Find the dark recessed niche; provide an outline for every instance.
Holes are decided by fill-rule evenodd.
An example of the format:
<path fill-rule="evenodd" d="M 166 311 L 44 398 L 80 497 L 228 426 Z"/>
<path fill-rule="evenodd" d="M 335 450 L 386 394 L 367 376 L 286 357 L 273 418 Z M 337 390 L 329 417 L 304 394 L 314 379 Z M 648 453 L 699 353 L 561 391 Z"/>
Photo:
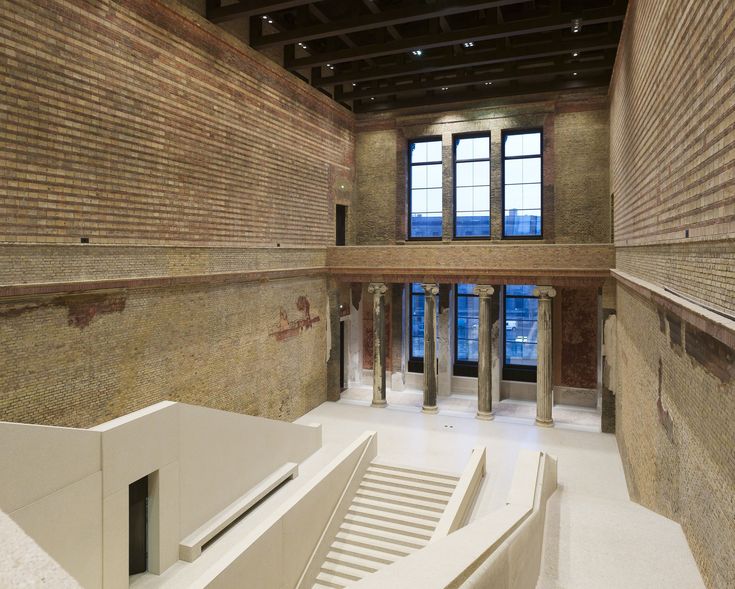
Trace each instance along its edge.
<path fill-rule="evenodd" d="M 90 242 L 90 241 L 89 237 L 81 237 L 80 240 L 81 243 L 84 244 L 89 244 Z"/>

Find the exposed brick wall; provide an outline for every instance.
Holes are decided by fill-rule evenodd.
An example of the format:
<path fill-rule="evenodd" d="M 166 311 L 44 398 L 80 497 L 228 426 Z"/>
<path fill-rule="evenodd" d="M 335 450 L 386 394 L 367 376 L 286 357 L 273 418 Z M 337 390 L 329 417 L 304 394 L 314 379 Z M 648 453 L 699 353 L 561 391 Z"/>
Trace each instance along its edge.
<path fill-rule="evenodd" d="M 173 0 L 7 0 L 0 5 L 0 71 L 0 162 L 4 187 L 0 197 L 0 241 L 79 242 L 80 235 L 90 237 L 92 243 L 324 245 L 334 242 L 334 201 L 340 185 L 350 184 L 353 162 L 352 114 Z"/>
<path fill-rule="evenodd" d="M 598 293 L 598 289 L 558 288 L 556 308 L 559 316 L 554 326 L 557 346 L 555 350 L 558 368 L 558 373 L 554 383 L 569 387 L 593 389 L 597 387 Z"/>
<path fill-rule="evenodd" d="M 543 210 L 544 242 L 602 243 L 611 241 L 610 230 L 608 165 L 608 105 L 604 90 L 585 91 L 489 101 L 447 111 L 426 112 L 426 108 L 381 114 L 358 115 L 356 145 L 357 244 L 385 244 L 406 238 L 407 187 L 405 162 L 408 139 L 441 135 L 444 146 L 443 232 L 445 241 L 452 237 L 453 191 L 452 134 L 487 131 L 491 132 L 491 239 L 500 239 L 502 214 L 501 161 L 501 132 L 506 129 L 542 127 L 544 131 L 544 179 Z"/>
<path fill-rule="evenodd" d="M 705 581 L 713 589 L 735 586 L 735 494 L 735 462 L 733 458 L 733 441 L 735 437 L 735 375 L 734 371 L 735 351 L 728 351 L 711 340 L 712 346 L 704 347 L 699 340 L 707 338 L 674 316 L 660 311 L 622 286 L 617 287 L 617 344 L 616 423 L 618 440 L 631 498 L 650 508 L 681 523 Z"/>
<path fill-rule="evenodd" d="M 212 287 L 207 286 L 107 292 L 102 294 L 0 302 L 0 391 L 0 420 L 87 427 L 167 399 L 272 418 L 293 420 L 327 399 L 326 326 L 327 291 L 325 278 L 306 278 Z"/>
<path fill-rule="evenodd" d="M 732 97 L 735 92 L 735 53 L 732 49 L 735 42 L 735 2 L 692 2 L 641 0 L 630 4 L 611 87 L 611 157 L 612 187 L 615 197 L 615 241 L 618 246 L 686 241 L 685 230 L 689 230 L 689 240 L 735 237 L 735 118 Z"/>

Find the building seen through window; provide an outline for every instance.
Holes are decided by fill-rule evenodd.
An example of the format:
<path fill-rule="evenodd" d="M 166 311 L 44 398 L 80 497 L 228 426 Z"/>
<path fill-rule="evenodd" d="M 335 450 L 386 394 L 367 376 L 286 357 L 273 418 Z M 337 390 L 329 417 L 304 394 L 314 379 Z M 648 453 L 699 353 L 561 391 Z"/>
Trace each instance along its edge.
<path fill-rule="evenodd" d="M 463 137 L 455 139 L 455 172 L 454 176 L 455 186 L 455 237 L 490 237 L 490 135 L 481 136 Z"/>
<path fill-rule="evenodd" d="M 534 285 L 507 285 L 505 289 L 504 308 L 505 309 L 504 359 L 506 377 L 510 380 L 535 380 L 535 368 L 537 363 L 538 301 L 533 295 Z"/>
<path fill-rule="evenodd" d="M 410 228 L 409 233 L 410 238 L 427 239 L 440 239 L 442 234 L 442 143 L 440 138 L 435 140 L 417 140 L 409 143 L 409 166 L 410 170 L 409 185 L 409 203 L 410 213 L 409 224 Z"/>
<path fill-rule="evenodd" d="M 503 140 L 504 237 L 540 237 L 542 233 L 542 208 L 541 204 L 542 182 L 541 131 L 524 133 L 512 132 L 504 133 Z"/>

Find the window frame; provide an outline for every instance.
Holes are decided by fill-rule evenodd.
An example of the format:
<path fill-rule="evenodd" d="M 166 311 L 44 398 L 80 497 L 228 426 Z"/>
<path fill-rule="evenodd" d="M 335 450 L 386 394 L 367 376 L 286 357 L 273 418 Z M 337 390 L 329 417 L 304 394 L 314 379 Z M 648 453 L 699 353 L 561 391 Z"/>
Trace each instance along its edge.
<path fill-rule="evenodd" d="M 411 150 L 411 145 L 418 143 L 425 143 L 438 141 L 442 143 L 442 160 L 438 162 L 424 162 L 416 165 L 432 165 L 441 164 L 442 168 L 442 185 L 444 180 L 444 148 L 442 135 L 435 135 L 411 139 L 407 139 L 405 150 L 405 158 L 407 174 L 407 233 L 406 237 L 407 241 L 442 241 L 442 235 L 435 237 L 412 237 L 412 175 Z M 442 187 L 442 221 L 441 225 L 443 234 L 444 225 L 443 220 L 444 213 L 443 206 L 443 184 Z"/>
<path fill-rule="evenodd" d="M 408 285 L 409 302 L 408 309 L 409 310 L 408 317 L 408 335 L 409 337 L 408 372 L 412 372 L 423 373 L 424 369 L 424 357 L 418 358 L 413 355 L 413 323 L 414 297 L 420 293 L 414 293 L 413 288 L 413 284 L 423 284 L 410 282 Z M 423 293 L 419 296 L 426 296 Z"/>
<path fill-rule="evenodd" d="M 503 353 L 502 364 L 502 379 L 508 381 L 516 381 L 533 383 L 537 382 L 537 365 L 533 366 L 513 364 L 508 364 L 506 324 L 507 326 L 507 311 L 508 307 L 507 302 L 507 285 L 502 286 L 502 301 L 503 305 L 502 330 Z M 538 300 L 538 297 L 528 296 L 510 295 L 510 298 L 533 298 Z"/>
<path fill-rule="evenodd" d="M 459 341 L 458 334 L 459 302 L 459 297 L 473 298 L 478 299 L 479 304 L 479 296 L 474 294 L 459 294 L 459 283 L 454 284 L 454 298 L 454 345 L 454 353 L 452 374 L 455 376 L 474 377 L 478 377 L 478 361 L 458 360 L 458 345 Z M 478 339 L 479 337 L 479 327 L 478 329 Z M 479 313 L 479 305 L 478 307 L 478 315 Z"/>
<path fill-rule="evenodd" d="M 492 174 L 493 166 L 492 157 L 493 153 L 492 148 L 492 141 L 491 130 L 486 131 L 452 134 L 452 190 L 453 194 L 452 229 L 452 240 L 463 240 L 472 241 L 483 240 L 490 240 L 492 237 Z M 488 236 L 457 236 L 457 163 L 456 153 L 458 140 L 462 139 L 483 138 L 488 137 L 489 149 L 488 159 L 472 160 L 464 160 L 460 163 L 480 162 L 487 161 L 489 165 L 489 176 L 488 181 L 489 195 L 488 208 L 489 206 Z"/>
<path fill-rule="evenodd" d="M 544 136 L 543 127 L 529 127 L 531 128 L 508 129 L 504 129 L 501 134 L 501 158 L 500 162 L 501 166 L 500 172 L 501 184 L 501 238 L 504 240 L 544 240 Z M 506 235 L 505 228 L 505 214 L 506 210 L 505 203 L 505 194 L 506 190 L 505 179 L 505 147 L 506 137 L 512 135 L 521 135 L 531 133 L 540 133 L 540 143 L 541 147 L 540 151 L 541 169 L 540 196 L 540 235 Z M 521 159 L 525 157 L 537 157 L 535 156 L 513 156 L 509 159 Z"/>

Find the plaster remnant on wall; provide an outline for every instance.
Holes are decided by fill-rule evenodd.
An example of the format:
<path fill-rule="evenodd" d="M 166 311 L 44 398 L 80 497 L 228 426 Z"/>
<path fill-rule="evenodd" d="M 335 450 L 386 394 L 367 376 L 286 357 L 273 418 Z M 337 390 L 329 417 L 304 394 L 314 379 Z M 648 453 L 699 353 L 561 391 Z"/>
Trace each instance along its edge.
<path fill-rule="evenodd" d="M 658 388 L 657 407 L 659 420 L 665 431 L 667 436 L 672 443 L 674 442 L 673 433 L 673 421 L 668 410 L 664 408 L 662 401 L 662 389 L 663 367 L 663 363 L 662 359 L 659 359 L 658 382 Z"/>
<path fill-rule="evenodd" d="M 87 295 L 64 297 L 57 300 L 68 309 L 68 325 L 82 329 L 86 327 L 99 315 L 114 313 L 121 313 L 125 310 L 126 300 L 124 295 L 117 294 L 113 295 L 107 294 L 95 294 L 91 295 Z"/>
<path fill-rule="evenodd" d="M 309 329 L 316 323 L 320 321 L 320 316 L 316 316 L 312 317 L 310 313 L 310 303 L 308 297 L 302 295 L 297 298 L 296 307 L 304 316 L 300 319 L 292 321 L 289 320 L 287 311 L 282 307 L 280 307 L 280 316 L 276 330 L 268 334 L 274 336 L 278 342 L 289 339 L 298 335 L 305 330 Z"/>

